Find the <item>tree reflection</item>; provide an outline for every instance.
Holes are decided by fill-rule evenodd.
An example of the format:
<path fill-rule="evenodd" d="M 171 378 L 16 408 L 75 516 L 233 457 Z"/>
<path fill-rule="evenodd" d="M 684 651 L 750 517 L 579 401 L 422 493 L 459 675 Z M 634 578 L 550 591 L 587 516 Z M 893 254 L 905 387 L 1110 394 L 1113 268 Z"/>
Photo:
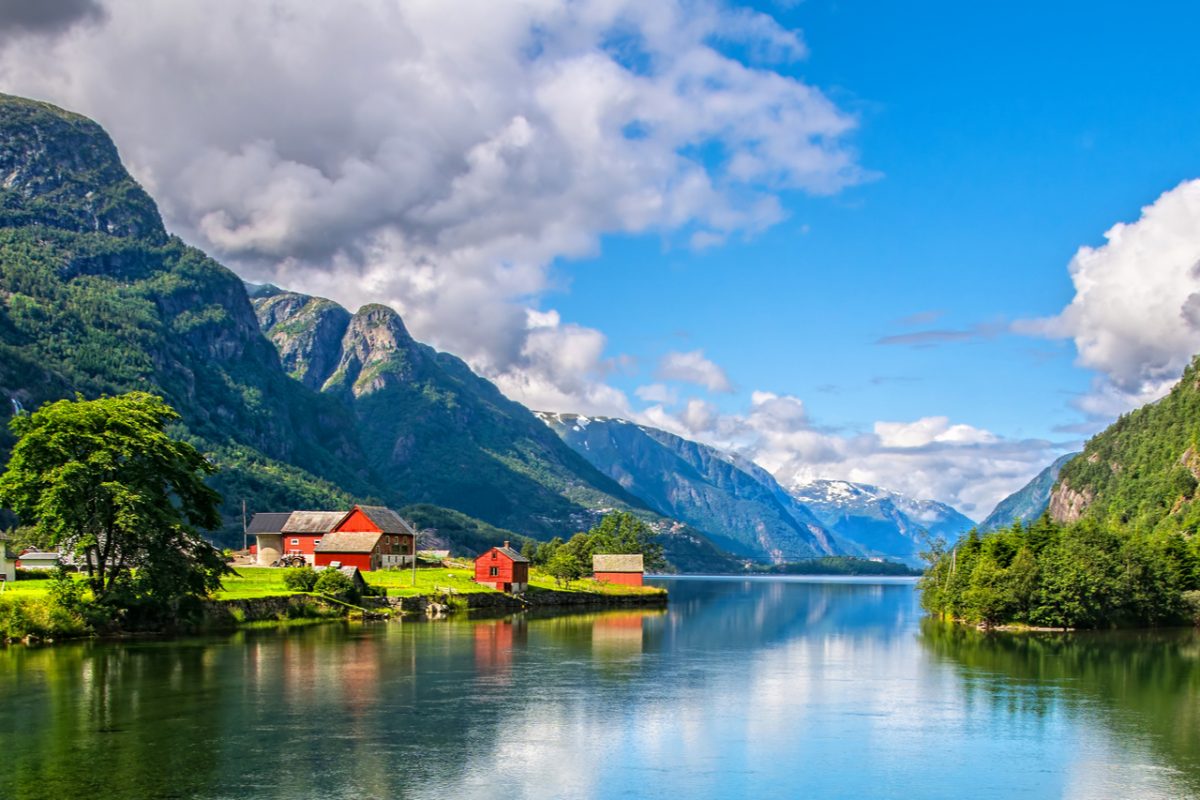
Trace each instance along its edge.
<path fill-rule="evenodd" d="M 1200 634 L 1192 630 L 1176 630 L 1051 633 L 988 632 L 926 618 L 921 624 L 919 638 L 923 646 L 937 658 L 956 667 L 970 702 L 986 702 L 1010 712 L 1045 715 L 1066 703 L 1076 708 L 1099 707 L 1105 712 L 1098 716 L 1118 741 L 1143 740 L 1164 757 L 1192 792 L 1200 793 Z"/>

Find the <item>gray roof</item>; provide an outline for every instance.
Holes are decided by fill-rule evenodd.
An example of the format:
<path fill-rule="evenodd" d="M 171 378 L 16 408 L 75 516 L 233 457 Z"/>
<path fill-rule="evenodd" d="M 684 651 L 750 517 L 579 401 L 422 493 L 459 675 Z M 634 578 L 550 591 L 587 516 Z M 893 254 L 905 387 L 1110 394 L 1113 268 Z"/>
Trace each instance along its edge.
<path fill-rule="evenodd" d="M 285 534 L 298 533 L 317 533 L 322 534 L 330 532 L 347 514 L 343 511 L 293 511 L 280 531 Z"/>
<path fill-rule="evenodd" d="M 644 562 L 642 554 L 594 554 L 593 559 L 593 572 L 644 572 Z"/>
<path fill-rule="evenodd" d="M 366 515 L 383 533 L 394 534 L 404 534 L 415 535 L 413 528 L 394 511 L 388 507 L 360 505 L 356 507 Z"/>
<path fill-rule="evenodd" d="M 61 558 L 61 554 L 56 551 L 30 551 L 15 557 L 23 561 L 57 561 Z"/>
<path fill-rule="evenodd" d="M 315 548 L 315 552 L 336 553 L 368 553 L 374 550 L 383 534 L 376 532 L 334 532 L 324 536 Z"/>
<path fill-rule="evenodd" d="M 280 533 L 291 516 L 291 512 L 260 512 L 253 515 L 247 528 L 248 534 Z"/>
<path fill-rule="evenodd" d="M 500 546 L 493 548 L 497 551 L 505 555 L 513 561 L 519 563 L 529 563 L 529 559 L 525 557 L 518 551 L 508 546 Z"/>
<path fill-rule="evenodd" d="M 357 566 L 343 566 L 338 567 L 338 571 L 350 578 L 354 583 L 365 586 L 365 580 Z"/>

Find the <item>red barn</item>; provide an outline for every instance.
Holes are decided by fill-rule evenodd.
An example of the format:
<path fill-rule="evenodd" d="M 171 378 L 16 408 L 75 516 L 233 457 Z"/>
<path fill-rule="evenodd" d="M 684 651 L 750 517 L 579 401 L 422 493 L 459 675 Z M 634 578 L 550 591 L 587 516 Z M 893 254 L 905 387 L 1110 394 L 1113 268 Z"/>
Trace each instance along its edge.
<path fill-rule="evenodd" d="M 505 541 L 503 547 L 494 547 L 479 556 L 475 560 L 475 581 L 504 592 L 523 592 L 528 588 L 529 560 L 509 546 L 509 542 Z"/>
<path fill-rule="evenodd" d="M 279 529 L 280 555 L 302 555 L 310 565 L 315 563 L 315 551 L 324 536 L 328 535 L 347 514 L 343 511 L 293 511 Z M 271 538 L 268 533 L 257 533 L 261 564 L 268 555 L 264 540 Z M 256 514 L 252 525 L 258 521 L 260 515 Z M 261 515 L 267 517 L 278 515 Z"/>
<path fill-rule="evenodd" d="M 274 565 L 281 557 L 300 555 L 312 566 L 328 566 L 334 561 L 363 570 L 410 566 L 415 558 L 415 530 L 395 512 L 385 507 L 357 505 L 349 511 L 296 511 L 288 513 L 257 513 L 251 521 L 248 531 L 256 536 L 255 554 L 260 565 Z"/>
<path fill-rule="evenodd" d="M 643 586 L 644 567 L 643 554 L 595 554 L 593 558 L 593 571 L 595 580 L 604 582 L 635 586 Z"/>
<path fill-rule="evenodd" d="M 411 565 L 415 554 L 415 531 L 395 512 L 385 507 L 371 506 L 356 506 L 343 516 L 314 548 L 315 566 L 328 566 L 337 561 L 341 566 L 354 566 L 364 571 Z"/>

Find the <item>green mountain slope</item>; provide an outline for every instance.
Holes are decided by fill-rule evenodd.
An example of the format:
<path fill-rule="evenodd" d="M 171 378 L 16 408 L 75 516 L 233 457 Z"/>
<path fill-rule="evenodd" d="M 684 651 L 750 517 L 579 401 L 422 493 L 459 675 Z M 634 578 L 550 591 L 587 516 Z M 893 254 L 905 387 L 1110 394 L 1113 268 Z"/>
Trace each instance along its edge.
<path fill-rule="evenodd" d="M 344 409 L 326 397 L 295 392 L 270 345 L 263 339 L 240 280 L 225 268 L 165 232 L 153 202 L 122 168 L 114 144 L 97 124 L 49 105 L 0 95 L 0 326 L 0 393 L 27 408 L 78 392 L 88 396 L 143 388 L 160 393 L 183 414 L 189 436 L 224 467 L 215 482 L 232 506 L 245 496 L 254 506 L 340 504 L 352 496 L 376 496 L 379 487 L 374 475 L 345 456 L 358 450 L 357 434 Z M 0 442 L 6 452 L 12 441 L 3 437 Z"/>
<path fill-rule="evenodd" d="M 1071 522 L 1087 517 L 1146 530 L 1160 527 L 1194 532 L 1200 522 L 1200 492 L 1200 358 L 1187 368 L 1178 384 L 1162 399 L 1120 417 L 1113 425 L 1090 440 L 1081 455 L 1064 466 L 1050 499 L 1049 512 L 1057 522 Z"/>
<path fill-rule="evenodd" d="M 376 474 L 385 475 L 407 501 L 449 506 L 498 526 L 544 538 L 589 528 L 599 508 L 645 508 L 642 503 L 566 446 L 527 409 L 503 396 L 494 385 L 473 373 L 462 360 L 413 340 L 396 311 L 384 305 L 367 305 L 352 315 L 330 300 L 280 291 L 260 294 L 253 300 L 263 331 L 276 346 L 286 367 L 295 378 L 340 402 L 355 415 L 366 463 Z"/>

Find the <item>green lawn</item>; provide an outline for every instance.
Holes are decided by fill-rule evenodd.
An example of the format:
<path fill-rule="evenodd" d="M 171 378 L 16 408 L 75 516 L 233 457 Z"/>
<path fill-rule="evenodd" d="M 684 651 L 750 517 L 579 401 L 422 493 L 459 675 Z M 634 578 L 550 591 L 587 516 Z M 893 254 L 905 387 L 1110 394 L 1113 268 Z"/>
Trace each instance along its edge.
<path fill-rule="evenodd" d="M 19 580 L 2 584 L 3 588 L 0 592 L 0 597 L 13 597 L 28 598 L 45 596 L 49 592 L 50 580 Z"/>
<path fill-rule="evenodd" d="M 412 570 L 382 570 L 362 573 L 368 585 L 386 588 L 388 596 L 396 597 L 442 593 L 464 594 L 493 592 L 494 590 L 476 583 L 472 580 L 474 573 L 470 562 L 452 561 L 442 567 L 417 569 L 415 586 Z M 236 574 L 223 578 L 223 589 L 214 594 L 215 599 L 241 599 L 289 595 L 293 593 L 283 585 L 283 569 L 264 567 L 237 567 Z M 557 587 L 554 579 L 535 569 L 531 572 L 530 589 L 601 593 L 613 595 L 658 594 L 665 590 L 653 587 L 632 587 L 600 583 L 590 580 L 573 581 L 569 587 Z"/>

